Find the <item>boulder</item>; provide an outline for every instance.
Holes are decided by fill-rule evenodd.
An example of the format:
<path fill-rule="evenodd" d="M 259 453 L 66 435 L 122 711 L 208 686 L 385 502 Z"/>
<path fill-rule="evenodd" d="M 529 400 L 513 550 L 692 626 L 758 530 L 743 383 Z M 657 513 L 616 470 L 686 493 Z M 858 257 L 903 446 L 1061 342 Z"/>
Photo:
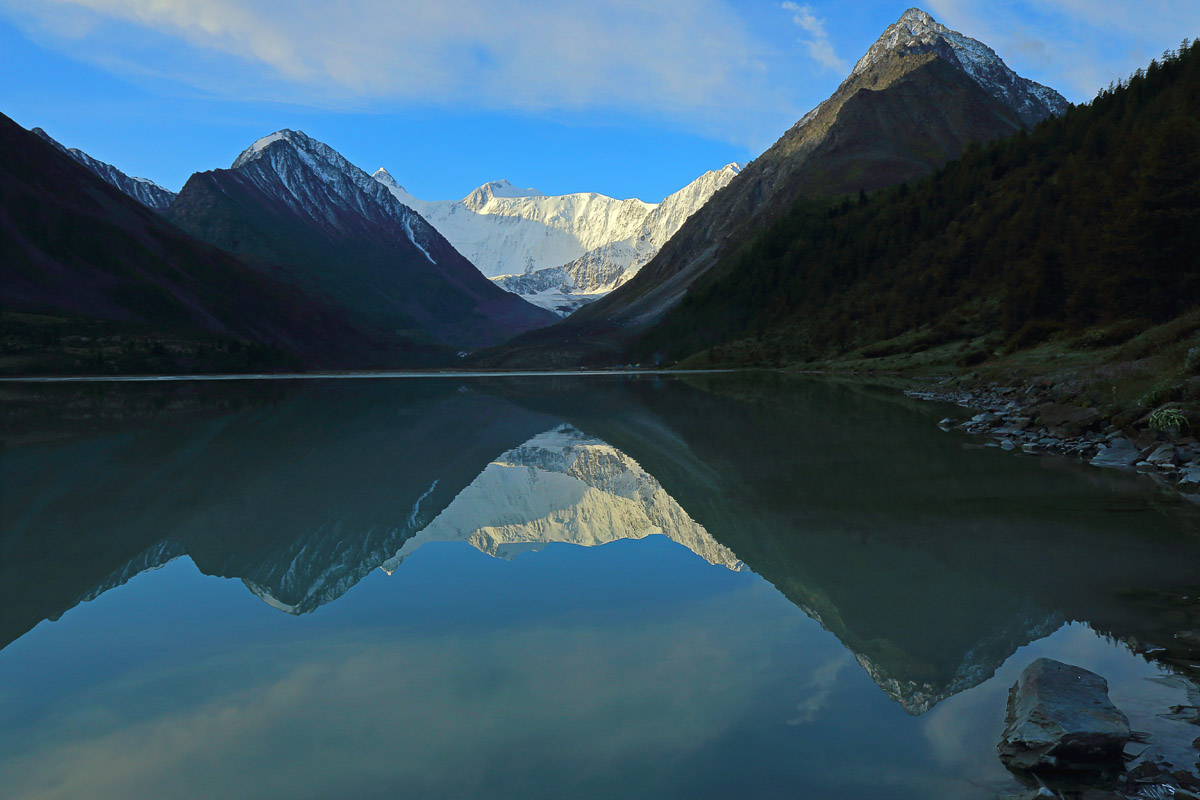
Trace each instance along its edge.
<path fill-rule="evenodd" d="M 1178 464 L 1178 458 L 1176 450 L 1173 444 L 1166 443 L 1158 446 L 1145 456 L 1146 461 L 1156 466 L 1173 465 Z"/>
<path fill-rule="evenodd" d="M 1090 462 L 1093 466 L 1123 468 L 1129 468 L 1142 459 L 1140 449 L 1127 439 L 1118 438 L 1113 440 L 1107 445 L 1101 445 L 1099 450 Z"/>
<path fill-rule="evenodd" d="M 1109 699 L 1107 682 L 1103 677 L 1082 668 L 1041 657 L 1027 667 L 1009 692 L 1005 728 L 998 746 L 1000 757 L 1010 769 L 1023 771 L 1101 769 L 1120 765 L 1123 750 L 1131 735 L 1128 719 Z"/>

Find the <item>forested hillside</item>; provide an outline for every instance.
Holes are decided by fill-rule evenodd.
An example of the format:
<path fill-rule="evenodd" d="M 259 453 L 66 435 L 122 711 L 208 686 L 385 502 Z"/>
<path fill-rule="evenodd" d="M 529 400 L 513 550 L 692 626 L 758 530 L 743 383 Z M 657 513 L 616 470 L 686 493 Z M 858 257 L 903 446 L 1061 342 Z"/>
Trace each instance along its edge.
<path fill-rule="evenodd" d="M 1012 138 L 973 147 L 928 178 L 881 191 L 833 201 L 798 198 L 792 210 L 720 264 L 636 345 L 635 360 L 677 360 L 703 351 L 705 363 L 775 363 L 833 358 L 855 351 L 867 357 L 895 352 L 887 341 L 901 336 L 907 348 L 986 338 L 986 347 L 965 358 L 983 361 L 996 349 L 1020 350 L 1061 331 L 1095 334 L 1099 326 L 1133 331 L 1172 319 L 1200 304 L 1200 43 L 1183 45 L 1095 98 Z"/>

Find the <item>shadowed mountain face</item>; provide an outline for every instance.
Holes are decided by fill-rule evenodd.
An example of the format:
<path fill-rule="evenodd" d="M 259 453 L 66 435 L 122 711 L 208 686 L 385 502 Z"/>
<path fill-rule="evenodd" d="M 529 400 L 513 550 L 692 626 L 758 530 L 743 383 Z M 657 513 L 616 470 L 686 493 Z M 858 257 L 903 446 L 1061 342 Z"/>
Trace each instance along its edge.
<path fill-rule="evenodd" d="M 193 402 L 188 418 L 6 448 L 0 457 L 4 495 L 0 511 L 0 641 L 11 642 L 29 628 L 173 558 L 187 554 L 203 573 L 241 579 L 260 599 L 289 614 L 306 613 L 337 599 L 378 566 L 391 571 L 425 543 L 461 541 L 493 556 L 510 558 L 553 542 L 592 545 L 661 533 L 720 568 L 749 567 L 839 638 L 884 691 L 914 715 L 988 678 L 1018 647 L 1052 633 L 1066 620 L 1083 620 L 1100 630 L 1153 642 L 1146 615 L 1127 602 L 1127 590 L 1154 591 L 1193 585 L 1200 552 L 1195 515 L 1156 505 L 1134 485 L 1106 473 L 1053 471 L 1011 454 L 963 450 L 961 437 L 938 433 L 928 414 L 885 392 L 765 376 L 711 376 L 703 382 L 587 378 L 487 380 L 461 387 L 451 380 L 277 384 L 257 398 L 236 386 L 237 403 L 223 405 L 219 389 L 206 419 Z"/>
<path fill-rule="evenodd" d="M 416 346 L 466 348 L 497 344 L 516 334 L 552 323 L 557 316 L 502 290 L 485 278 L 416 212 L 396 200 L 387 189 L 329 147 L 298 132 L 284 130 L 260 140 L 238 157 L 231 169 L 193 174 L 166 216 L 191 234 L 240 256 L 263 273 L 292 284 L 390 332 L 395 340 Z"/>
<path fill-rule="evenodd" d="M 347 319 L 293 287 L 261 275 L 223 251 L 188 236 L 90 171 L 65 153 L 0 114 L 0 303 L 5 311 L 68 316 L 139 325 L 150 331 L 187 331 L 237 337 L 281 347 L 313 366 L 378 364 L 381 351 L 376 331 Z"/>
<path fill-rule="evenodd" d="M 168 190 L 147 179 L 131 177 L 112 165 L 98 160 L 76 148 L 67 148 L 52 138 L 43 129 L 34 127 L 31 131 L 69 156 L 124 193 L 152 209 L 162 211 L 169 207 L 175 198 L 177 193 Z"/>
<path fill-rule="evenodd" d="M 694 282 L 790 208 L 798 196 L 825 197 L 881 188 L 922 176 L 963 153 L 969 143 L 1007 136 L 1069 106 L 1059 93 L 1017 76 L 985 45 L 941 26 L 925 13 L 911 8 L 881 36 L 832 96 L 800 120 L 689 219 L 651 261 L 630 282 L 551 329 L 523 337 L 487 359 L 487 363 L 515 365 L 556 364 L 574 361 L 609 363 L 621 356 L 628 343 L 675 305 Z"/>

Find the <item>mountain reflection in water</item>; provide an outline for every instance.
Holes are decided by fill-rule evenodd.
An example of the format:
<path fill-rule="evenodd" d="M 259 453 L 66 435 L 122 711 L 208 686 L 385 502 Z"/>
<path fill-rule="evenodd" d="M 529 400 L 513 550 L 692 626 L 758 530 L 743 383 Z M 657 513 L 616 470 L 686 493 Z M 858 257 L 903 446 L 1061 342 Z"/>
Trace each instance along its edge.
<path fill-rule="evenodd" d="M 1195 513 L 1149 493 L 1133 478 L 963 447 L 966 438 L 933 429 L 930 410 L 889 392 L 772 376 L 699 376 L 687 379 L 554 378 L 291 383 L 256 396 L 254 387 L 170 387 L 169 392 L 195 392 L 183 417 L 160 413 L 152 423 L 106 413 L 106 429 L 52 435 L 30 424 L 0 454 L 0 647 L 6 647 L 35 627 L 185 554 L 205 575 L 235 578 L 273 607 L 300 616 L 334 603 L 380 567 L 395 581 L 415 581 L 423 565 L 407 560 L 427 545 L 458 542 L 505 560 L 558 543 L 591 546 L 661 535 L 725 572 L 746 566 L 834 636 L 890 699 L 914 716 L 989 679 L 1013 653 L 1076 620 L 1107 636 L 1147 643 L 1168 640 L 1176 623 L 1137 601 L 1196 585 L 1200 562 Z M 111 406 L 123 393 L 169 390 L 113 387 L 73 404 Z"/>

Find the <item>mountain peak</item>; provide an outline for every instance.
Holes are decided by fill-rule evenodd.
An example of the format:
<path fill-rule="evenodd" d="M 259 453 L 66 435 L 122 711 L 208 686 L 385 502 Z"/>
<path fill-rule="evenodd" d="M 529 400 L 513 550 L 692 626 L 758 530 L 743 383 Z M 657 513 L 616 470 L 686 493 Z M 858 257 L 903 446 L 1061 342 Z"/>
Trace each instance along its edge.
<path fill-rule="evenodd" d="M 515 186 L 507 180 L 500 180 L 491 182 L 485 185 L 491 192 L 493 196 L 504 198 L 538 197 L 545 196 L 539 191 L 532 188 L 520 188 Z"/>
<path fill-rule="evenodd" d="M 389 188 L 395 188 L 406 192 L 403 186 L 383 167 L 379 167 L 372 175 L 374 179 L 382 183 Z"/>
<path fill-rule="evenodd" d="M 906 10 L 900 17 L 899 22 L 932 27 L 941 27 L 931 15 L 920 8 L 913 7 Z"/>
<path fill-rule="evenodd" d="M 303 150 L 308 150 L 318 143 L 302 132 L 285 128 L 263 137 L 256 141 L 239 155 L 230 168 L 236 169 L 256 159 L 271 145 L 278 141 L 286 141 Z"/>
<path fill-rule="evenodd" d="M 494 198 L 509 199 L 515 199 L 535 197 L 544 197 L 543 193 L 533 188 L 520 188 L 515 186 L 507 180 L 502 179 L 484 184 L 474 190 L 462 200 L 469 209 L 476 210 L 481 208 Z"/>
<path fill-rule="evenodd" d="M 423 205 L 420 201 L 409 193 L 385 168 L 380 167 L 370 176 L 383 186 L 402 204 L 423 214 L 418 207 Z"/>
<path fill-rule="evenodd" d="M 1020 76 L 1008 67 L 990 46 L 940 24 L 926 11 L 913 7 L 905 11 L 896 23 L 890 25 L 857 63 L 847 81 L 852 80 L 893 59 L 932 53 L 964 72 L 991 95 L 1018 113 L 1025 124 L 1031 126 L 1047 116 L 1064 112 L 1071 104 L 1055 90 Z"/>

